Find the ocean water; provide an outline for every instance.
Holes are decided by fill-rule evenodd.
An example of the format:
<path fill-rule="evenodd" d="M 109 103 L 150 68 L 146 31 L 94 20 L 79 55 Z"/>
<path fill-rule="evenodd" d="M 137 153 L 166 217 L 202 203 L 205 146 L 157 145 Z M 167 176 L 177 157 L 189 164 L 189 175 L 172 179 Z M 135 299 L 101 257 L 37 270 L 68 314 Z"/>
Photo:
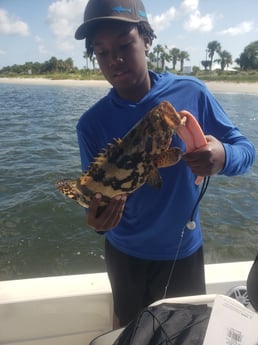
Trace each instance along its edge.
<path fill-rule="evenodd" d="M 31 85 L 4 84 L 0 83 L 0 127 L 1 131 L 0 160 L 0 280 L 4 280 L 45 276 L 98 272 L 105 270 L 103 243 L 104 238 L 97 235 L 86 226 L 84 211 L 80 206 L 64 197 L 55 188 L 56 180 L 63 177 L 77 177 L 81 170 L 75 127 L 78 119 L 85 109 L 95 102 L 109 90 L 105 87 Z M 218 176 L 212 178 L 208 190 L 201 203 L 201 210 L 206 263 L 253 260 L 258 250 L 258 214 L 257 210 L 258 190 L 258 162 L 246 175 L 231 178 Z M 258 147 L 257 129 L 258 125 L 258 95 L 223 93 L 216 96 L 233 121 L 250 140 Z"/>

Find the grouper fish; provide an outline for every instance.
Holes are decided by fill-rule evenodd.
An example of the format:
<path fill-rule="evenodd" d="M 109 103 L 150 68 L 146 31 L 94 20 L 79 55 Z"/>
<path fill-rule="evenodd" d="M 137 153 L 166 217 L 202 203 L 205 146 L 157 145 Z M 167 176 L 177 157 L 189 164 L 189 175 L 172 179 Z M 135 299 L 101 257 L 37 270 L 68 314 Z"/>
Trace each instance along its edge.
<path fill-rule="evenodd" d="M 69 198 L 74 200 L 83 207 L 88 208 L 93 197 L 98 191 L 102 196 L 100 207 L 105 207 L 114 196 L 132 193 L 146 183 L 150 184 L 153 188 L 160 188 L 162 184 L 161 178 L 158 169 L 174 165 L 181 159 L 183 153 L 180 148 L 175 147 L 171 147 L 172 138 L 177 131 L 186 143 L 186 147 L 198 147 L 198 143 L 192 142 L 196 139 L 185 125 L 189 116 L 181 116 L 168 101 L 163 101 L 149 111 L 122 139 L 116 139 L 99 153 L 84 173 L 76 179 L 64 179 L 57 181 L 56 185 L 58 190 Z M 205 143 L 202 136 L 201 144 Z M 195 123 L 191 124 L 195 129 Z"/>

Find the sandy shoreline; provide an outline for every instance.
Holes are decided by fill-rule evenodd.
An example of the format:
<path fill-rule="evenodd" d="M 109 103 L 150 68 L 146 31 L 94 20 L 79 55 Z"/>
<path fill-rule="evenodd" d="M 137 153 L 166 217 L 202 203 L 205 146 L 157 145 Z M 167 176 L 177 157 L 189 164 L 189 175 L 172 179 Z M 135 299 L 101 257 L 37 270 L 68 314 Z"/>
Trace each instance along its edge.
<path fill-rule="evenodd" d="M 51 85 L 72 86 L 87 86 L 98 87 L 102 86 L 105 87 L 109 87 L 110 85 L 107 81 L 103 80 L 77 80 L 71 79 L 59 80 L 55 80 L 44 78 L 0 78 L 0 83 L 6 83 L 10 84 L 15 83 L 15 84 L 40 85 Z"/>
<path fill-rule="evenodd" d="M 209 81 L 211 82 L 206 82 L 207 87 L 213 92 L 226 93 L 230 93 L 249 94 L 257 94 L 258 96 L 258 83 L 247 83 L 227 82 L 221 82 Z"/>
<path fill-rule="evenodd" d="M 80 86 L 101 87 L 110 87 L 110 85 L 107 81 L 103 80 L 68 80 L 70 79 L 62 80 L 52 80 L 44 78 L 0 78 L 0 83 L 6 83 L 10 84 L 13 83 L 17 84 L 38 85 L 52 85 L 75 86 Z M 211 81 L 206 83 L 207 87 L 213 92 L 229 93 L 252 94 L 258 94 L 258 83 L 247 83 L 227 82 L 223 82 Z"/>

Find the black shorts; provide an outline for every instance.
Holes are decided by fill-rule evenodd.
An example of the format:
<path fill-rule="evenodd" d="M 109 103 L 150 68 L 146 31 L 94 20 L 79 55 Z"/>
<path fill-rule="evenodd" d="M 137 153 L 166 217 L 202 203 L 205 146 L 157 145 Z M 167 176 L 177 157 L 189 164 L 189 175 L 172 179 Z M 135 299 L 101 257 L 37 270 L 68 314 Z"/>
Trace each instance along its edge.
<path fill-rule="evenodd" d="M 114 304 L 114 311 L 120 322 L 120 326 L 124 326 L 134 319 L 142 309 L 155 301 L 163 298 L 173 263 L 174 267 L 170 282 L 167 288 L 166 295 L 167 298 L 174 297 L 196 295 L 206 293 L 205 284 L 204 265 L 203 252 L 202 247 L 192 255 L 186 258 L 175 261 L 167 260 L 147 260 L 129 256 L 115 249 L 106 239 L 105 244 L 105 251 L 107 270 L 112 289 Z"/>

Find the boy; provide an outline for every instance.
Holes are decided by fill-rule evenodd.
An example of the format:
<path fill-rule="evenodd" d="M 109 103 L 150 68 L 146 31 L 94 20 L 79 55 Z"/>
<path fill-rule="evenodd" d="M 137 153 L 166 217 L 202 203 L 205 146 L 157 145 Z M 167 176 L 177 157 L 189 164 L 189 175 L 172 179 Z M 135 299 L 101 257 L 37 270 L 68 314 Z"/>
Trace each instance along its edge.
<path fill-rule="evenodd" d="M 135 317 L 141 309 L 164 296 L 170 297 L 205 293 L 204 265 L 199 214 L 198 210 L 193 214 L 194 230 L 186 227 L 198 199 L 199 191 L 194 182 L 197 175 L 204 176 L 223 174 L 231 176 L 244 173 L 254 162 L 255 151 L 253 146 L 230 121 L 216 100 L 202 83 L 194 78 L 177 76 L 170 73 L 157 74 L 147 69 L 146 57 L 155 35 L 149 24 L 144 6 L 141 0 L 89 0 L 84 13 L 84 23 L 76 30 L 75 39 L 86 39 L 86 48 L 89 56 L 95 55 L 103 74 L 113 87 L 109 93 L 83 114 L 78 123 L 77 130 L 83 171 L 85 170 L 99 151 L 115 138 L 121 138 L 151 109 L 164 100 L 171 102 L 178 111 L 185 109 L 194 114 L 206 135 L 207 145 L 191 153 L 185 154 L 180 162 L 174 166 L 159 170 L 162 177 L 162 188 L 157 191 L 145 185 L 128 197 L 121 196 L 115 197 L 101 214 L 97 213 L 101 196 L 101 191 L 95 195 L 87 212 L 87 224 L 101 233 L 105 232 L 105 253 L 107 269 L 112 288 L 115 320 L 114 327 L 124 326 Z M 173 146 L 184 148 L 182 141 L 175 135 L 173 139 Z"/>

